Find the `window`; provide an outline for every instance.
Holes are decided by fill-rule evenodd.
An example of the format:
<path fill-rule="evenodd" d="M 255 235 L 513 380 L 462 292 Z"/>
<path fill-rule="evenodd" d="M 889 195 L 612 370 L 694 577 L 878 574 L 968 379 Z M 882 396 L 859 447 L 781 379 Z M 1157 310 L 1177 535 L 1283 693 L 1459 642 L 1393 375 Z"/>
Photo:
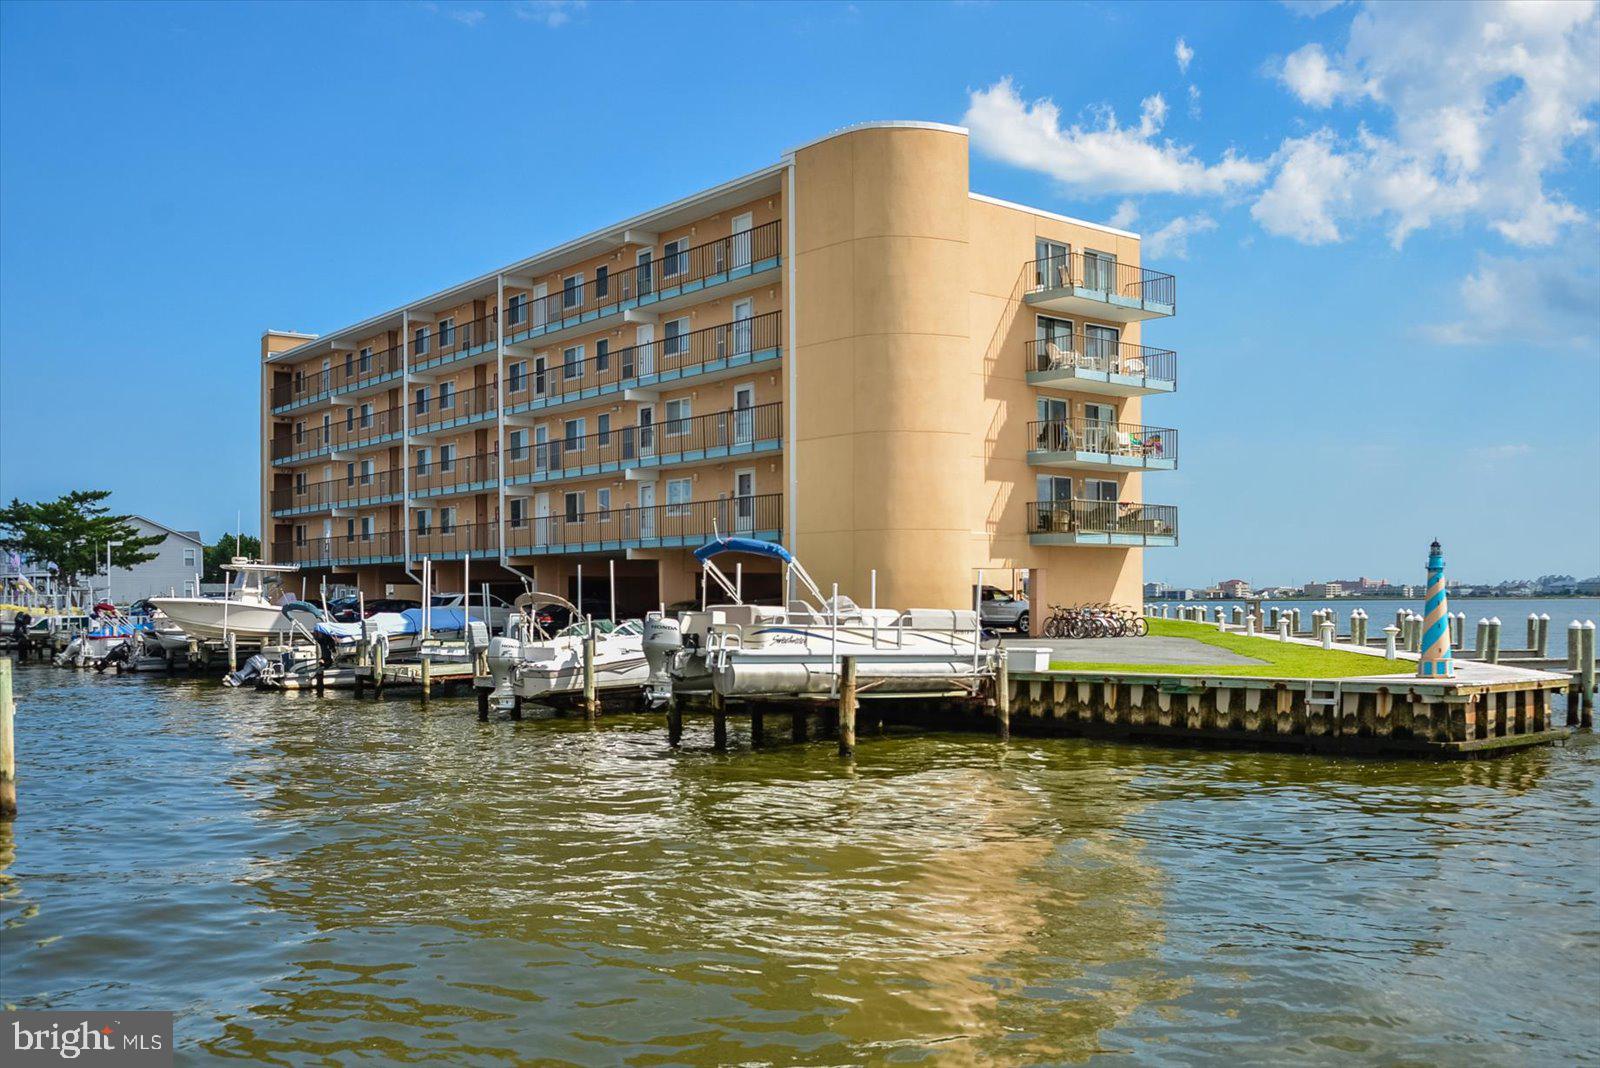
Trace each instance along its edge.
<path fill-rule="evenodd" d="M 515 528 L 521 528 L 526 525 L 527 513 L 527 500 L 523 498 L 509 498 L 509 507 L 510 527 Z"/>
<path fill-rule="evenodd" d="M 585 432 L 585 420 L 580 418 L 566 420 L 564 426 L 564 448 L 570 451 L 580 448 Z"/>
<path fill-rule="evenodd" d="M 527 453 L 527 429 L 517 429 L 510 433 L 509 440 L 510 458 L 515 461 L 525 460 Z"/>
<path fill-rule="evenodd" d="M 295 545 L 303 547 L 306 543 L 306 528 L 304 524 L 297 524 L 294 528 L 294 535 Z"/>
<path fill-rule="evenodd" d="M 455 383 L 446 381 L 438 384 L 438 406 L 441 410 L 452 409 L 455 404 Z"/>
<path fill-rule="evenodd" d="M 611 416 L 608 412 L 597 415 L 597 426 L 596 437 L 598 446 L 603 448 L 610 446 Z"/>
<path fill-rule="evenodd" d="M 653 277 L 652 254 L 651 250 L 642 250 L 637 255 L 637 266 L 636 270 L 638 295 L 643 296 L 650 294 L 653 290 Z"/>
<path fill-rule="evenodd" d="M 329 443 L 331 439 L 331 414 L 324 414 L 322 424 L 322 444 L 325 445 Z"/>
<path fill-rule="evenodd" d="M 346 418 L 346 428 L 347 432 L 353 431 L 355 423 L 355 409 L 352 407 L 347 407 L 345 412 Z"/>
<path fill-rule="evenodd" d="M 513 294 L 508 299 L 508 323 L 513 326 L 522 324 L 526 320 L 527 296 L 523 294 Z"/>
<path fill-rule="evenodd" d="M 356 526 L 354 518 L 348 518 L 346 526 L 346 538 L 347 542 L 353 542 L 355 539 L 355 534 Z"/>
<path fill-rule="evenodd" d="M 361 481 L 363 485 L 370 485 L 373 481 L 375 470 L 374 460 L 362 460 L 361 473 Z"/>
<path fill-rule="evenodd" d="M 294 491 L 296 495 L 302 495 L 306 492 L 307 478 L 305 472 L 296 472 L 294 479 Z"/>
<path fill-rule="evenodd" d="M 453 472 L 456 455 L 456 446 L 452 444 L 439 446 L 439 471 L 444 472 Z"/>
<path fill-rule="evenodd" d="M 305 423 L 302 419 L 294 424 L 294 441 L 297 445 L 303 443 L 305 432 Z"/>
<path fill-rule="evenodd" d="M 359 373 L 366 374 L 370 372 L 372 367 L 372 357 L 373 355 L 371 347 L 364 347 L 360 349 L 358 363 Z"/>
<path fill-rule="evenodd" d="M 668 321 L 665 325 L 665 336 L 663 344 L 663 355 L 670 356 L 688 352 L 689 321 L 686 317 Z"/>
<path fill-rule="evenodd" d="M 668 437 L 683 436 L 690 431 L 691 403 L 688 398 L 678 398 L 665 402 L 663 432 Z"/>
<path fill-rule="evenodd" d="M 611 509 L 611 488 L 601 488 L 596 491 L 596 509 L 600 522 L 609 521 Z"/>
<path fill-rule="evenodd" d="M 563 278 L 562 303 L 563 309 L 570 309 L 580 307 L 583 302 L 583 277 L 580 273 Z"/>
<path fill-rule="evenodd" d="M 439 529 L 441 534 L 449 534 L 454 533 L 456 526 L 456 509 L 452 507 L 440 508 L 440 516 Z"/>
<path fill-rule="evenodd" d="M 1100 502 L 1114 502 L 1118 500 L 1118 485 L 1115 480 L 1083 479 L 1082 483 L 1086 500 Z"/>
<path fill-rule="evenodd" d="M 363 516 L 361 519 L 361 536 L 363 541 L 368 541 L 372 540 L 374 531 L 373 518 L 370 516 Z"/>
<path fill-rule="evenodd" d="M 543 395 L 546 391 L 547 387 L 546 364 L 546 356 L 537 356 L 534 361 L 533 386 L 535 394 Z"/>
<path fill-rule="evenodd" d="M 686 238 L 667 242 L 663 247 L 663 273 L 667 278 L 686 272 L 688 268 L 686 248 L 687 244 Z"/>
<path fill-rule="evenodd" d="M 584 511 L 584 494 L 581 490 L 565 493 L 565 518 L 567 522 L 572 523 L 578 522 Z"/>
<path fill-rule="evenodd" d="M 424 354 L 428 352 L 429 340 L 429 331 L 424 327 L 414 330 L 413 347 L 413 354 Z"/>
<path fill-rule="evenodd" d="M 1091 250 L 1084 250 L 1083 257 L 1084 286 L 1089 289 L 1106 292 L 1115 292 L 1116 261 L 1115 255 Z"/>
<path fill-rule="evenodd" d="M 293 374 L 293 392 L 298 394 L 304 391 L 304 374 L 302 370 L 296 369 Z"/>
<path fill-rule="evenodd" d="M 354 377 L 354 353 L 347 353 L 345 357 L 343 374 L 346 381 Z"/>
<path fill-rule="evenodd" d="M 363 403 L 360 408 L 360 424 L 363 429 L 371 428 L 373 424 L 373 408 L 371 403 Z"/>
<path fill-rule="evenodd" d="M 428 410 L 429 404 L 427 387 L 418 387 L 415 391 L 415 414 L 425 414 Z"/>
<path fill-rule="evenodd" d="M 583 346 L 566 347 L 563 351 L 563 378 L 568 380 L 582 377 L 583 371 Z"/>
<path fill-rule="evenodd" d="M 192 548 L 184 548 L 184 566 L 189 569 L 193 569 L 196 565 L 197 557 L 196 550 Z"/>
<path fill-rule="evenodd" d="M 415 513 L 415 533 L 420 536 L 425 536 L 430 532 L 431 526 L 432 514 L 430 509 L 418 509 Z"/>
<path fill-rule="evenodd" d="M 437 332 L 440 348 L 454 344 L 455 326 L 453 317 L 446 317 L 439 321 Z"/>
<path fill-rule="evenodd" d="M 354 462 L 348 462 L 346 465 L 346 482 L 347 486 L 355 484 L 356 472 L 356 466 Z"/>
<path fill-rule="evenodd" d="M 523 390 L 526 386 L 526 365 L 524 361 L 517 361 L 508 365 L 507 371 L 508 387 L 508 392 L 515 393 Z"/>
<path fill-rule="evenodd" d="M 431 449 L 427 448 L 418 448 L 416 455 L 416 473 L 419 477 L 425 475 L 431 462 Z"/>
<path fill-rule="evenodd" d="M 1065 244 L 1038 237 L 1036 241 L 1035 266 L 1035 285 L 1040 288 L 1057 288 L 1072 285 L 1070 254 L 1070 247 Z"/>
<path fill-rule="evenodd" d="M 600 266 L 595 269 L 594 296 L 598 299 L 602 299 L 608 296 L 609 278 L 609 271 L 607 266 Z"/>
<path fill-rule="evenodd" d="M 690 515 L 690 503 L 692 496 L 692 478 L 668 479 L 666 486 L 666 505 L 665 514 L 670 517 L 681 517 Z"/>

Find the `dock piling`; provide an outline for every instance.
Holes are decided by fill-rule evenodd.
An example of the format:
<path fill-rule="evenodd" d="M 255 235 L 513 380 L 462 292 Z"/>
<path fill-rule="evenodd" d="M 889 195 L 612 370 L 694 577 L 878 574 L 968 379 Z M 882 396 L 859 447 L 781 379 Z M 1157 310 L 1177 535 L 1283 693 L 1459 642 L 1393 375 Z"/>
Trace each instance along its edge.
<path fill-rule="evenodd" d="M 238 671 L 237 646 L 237 635 L 233 632 L 229 631 L 226 636 L 228 670 L 231 673 Z"/>
<path fill-rule="evenodd" d="M 1292 619 L 1287 617 L 1281 617 L 1278 621 L 1278 637 L 1281 642 L 1289 642 L 1292 625 Z"/>
<path fill-rule="evenodd" d="M 758 706 L 750 708 L 750 734 L 752 747 L 761 747 L 765 742 L 764 711 Z"/>
<path fill-rule="evenodd" d="M 727 747 L 727 728 L 726 699 L 724 695 L 713 689 L 710 698 L 713 721 L 713 748 L 718 751 L 724 751 Z"/>
<path fill-rule="evenodd" d="M 431 697 L 432 673 L 431 658 L 424 656 L 420 660 L 420 675 L 421 695 L 422 703 L 427 704 Z"/>
<path fill-rule="evenodd" d="M 1497 616 L 1487 620 L 1487 639 L 1484 660 L 1488 663 L 1498 663 L 1500 659 L 1501 639 L 1501 621 Z"/>
<path fill-rule="evenodd" d="M 15 708 L 13 689 L 13 661 L 9 658 L 0 659 L 0 820 L 13 820 L 18 812 L 15 770 L 14 724 Z"/>
<path fill-rule="evenodd" d="M 591 618 L 583 644 L 583 702 L 586 719 L 593 721 L 598 715 L 599 705 L 597 692 L 595 668 L 596 652 L 596 641 Z"/>
<path fill-rule="evenodd" d="M 1011 709 L 1009 679 L 1007 659 L 1003 656 L 999 658 L 994 679 L 995 691 L 995 707 L 997 723 L 997 732 L 1000 742 L 1008 741 L 1010 736 L 1010 713 Z"/>
<path fill-rule="evenodd" d="M 666 714 L 669 746 L 675 748 L 679 746 L 681 742 L 683 723 L 682 709 L 677 699 L 669 697 L 666 706 Z"/>
<path fill-rule="evenodd" d="M 1593 716 L 1596 700 L 1596 623 L 1591 620 L 1585 622 L 1581 631 L 1581 647 L 1579 665 L 1582 710 L 1581 725 L 1585 727 L 1593 727 Z"/>
<path fill-rule="evenodd" d="M 1397 649 L 1396 642 L 1400 629 L 1396 624 L 1389 624 L 1384 627 L 1385 641 L 1385 657 L 1389 660 L 1397 660 Z"/>
<path fill-rule="evenodd" d="M 841 758 L 853 758 L 856 743 L 857 695 L 857 662 L 854 656 L 845 656 L 842 663 L 842 678 L 838 714 L 838 753 Z"/>
<path fill-rule="evenodd" d="M 1549 618 L 1549 614 L 1540 614 L 1534 654 L 1541 659 L 1548 658 Z"/>
<path fill-rule="evenodd" d="M 476 694 L 478 721 L 487 722 L 489 718 L 490 708 L 490 690 L 483 687 L 477 687 Z"/>
<path fill-rule="evenodd" d="M 1331 650 L 1333 647 L 1335 624 L 1330 620 L 1325 617 L 1320 623 L 1321 637 L 1321 647 L 1326 650 Z"/>

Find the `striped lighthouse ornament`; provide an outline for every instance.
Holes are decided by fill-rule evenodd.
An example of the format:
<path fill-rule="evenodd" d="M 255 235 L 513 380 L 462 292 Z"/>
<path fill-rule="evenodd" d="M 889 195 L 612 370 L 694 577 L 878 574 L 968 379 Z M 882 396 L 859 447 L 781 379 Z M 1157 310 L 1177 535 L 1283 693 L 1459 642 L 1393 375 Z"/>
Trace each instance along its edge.
<path fill-rule="evenodd" d="M 1422 650 L 1418 667 L 1418 676 L 1430 678 L 1450 678 L 1454 676 L 1450 629 L 1450 622 L 1444 572 L 1444 562 L 1440 544 L 1436 539 L 1431 545 L 1427 566 L 1427 587 Z"/>

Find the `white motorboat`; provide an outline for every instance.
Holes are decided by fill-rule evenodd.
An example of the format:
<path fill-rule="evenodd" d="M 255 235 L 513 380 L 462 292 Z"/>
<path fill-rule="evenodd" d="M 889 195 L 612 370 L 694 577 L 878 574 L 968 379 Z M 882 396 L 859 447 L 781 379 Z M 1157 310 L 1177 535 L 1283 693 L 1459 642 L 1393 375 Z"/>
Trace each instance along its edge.
<path fill-rule="evenodd" d="M 201 641 L 224 640 L 231 633 L 240 641 L 257 642 L 285 637 L 291 627 L 279 607 L 268 600 L 265 590 L 267 575 L 296 571 L 294 565 L 276 565 L 250 561 L 236 556 L 223 570 L 238 575 L 237 581 L 224 598 L 194 597 L 155 597 L 150 602 L 188 636 Z"/>
<path fill-rule="evenodd" d="M 490 704 L 499 709 L 513 708 L 518 698 L 544 702 L 565 695 L 581 694 L 584 687 L 584 644 L 592 626 L 595 640 L 595 684 L 598 692 L 644 689 L 649 674 L 643 647 L 643 624 L 639 621 L 584 620 L 570 602 L 554 594 L 528 592 L 516 599 L 506 635 L 490 639 L 487 657 L 490 676 L 475 679 L 476 687 L 490 690 Z M 537 623 L 538 608 L 551 605 L 567 608 L 575 622 L 551 635 Z"/>
<path fill-rule="evenodd" d="M 677 620 L 653 612 L 646 620 L 643 646 L 650 663 L 651 697 L 721 695 L 728 697 L 826 697 L 837 695 L 844 657 L 854 657 L 861 698 L 966 693 L 994 672 L 994 652 L 984 649 L 976 610 L 861 608 L 845 596 L 825 597 L 801 564 L 782 545 L 753 538 L 719 538 L 696 551 L 707 579 L 725 593 L 731 601 L 681 613 Z M 781 561 L 784 572 L 785 607 L 747 604 L 713 559 L 723 553 L 747 553 Z M 804 595 L 794 597 L 796 583 Z"/>

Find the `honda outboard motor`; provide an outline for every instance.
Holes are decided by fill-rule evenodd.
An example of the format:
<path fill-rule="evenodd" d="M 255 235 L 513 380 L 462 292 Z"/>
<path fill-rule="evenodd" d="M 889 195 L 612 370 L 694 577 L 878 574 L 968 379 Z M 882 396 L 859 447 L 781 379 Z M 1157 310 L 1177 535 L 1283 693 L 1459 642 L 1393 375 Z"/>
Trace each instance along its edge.
<path fill-rule="evenodd" d="M 516 667 L 522 656 L 522 642 L 516 638 L 503 636 L 489 639 L 487 656 L 488 666 L 494 683 L 489 699 L 492 706 L 498 709 L 510 709 L 515 703 L 514 683 Z"/>
<path fill-rule="evenodd" d="M 109 666 L 126 664 L 130 662 L 133 650 L 131 641 L 123 641 L 95 663 L 94 668 L 97 673 L 103 673 Z"/>
<path fill-rule="evenodd" d="M 642 644 L 649 671 L 646 694 L 647 699 L 653 706 L 665 703 L 672 696 L 672 682 L 671 671 L 683 646 L 682 630 L 679 621 L 657 612 L 650 612 L 644 620 Z"/>
<path fill-rule="evenodd" d="M 334 637 L 319 629 L 313 632 L 313 638 L 317 646 L 321 665 L 325 668 L 333 666 L 336 660 L 337 648 L 337 643 Z"/>
<path fill-rule="evenodd" d="M 224 677 L 223 681 L 225 685 L 232 687 L 240 687 L 253 683 L 268 665 L 268 659 L 260 653 L 250 656 L 240 668 Z"/>

